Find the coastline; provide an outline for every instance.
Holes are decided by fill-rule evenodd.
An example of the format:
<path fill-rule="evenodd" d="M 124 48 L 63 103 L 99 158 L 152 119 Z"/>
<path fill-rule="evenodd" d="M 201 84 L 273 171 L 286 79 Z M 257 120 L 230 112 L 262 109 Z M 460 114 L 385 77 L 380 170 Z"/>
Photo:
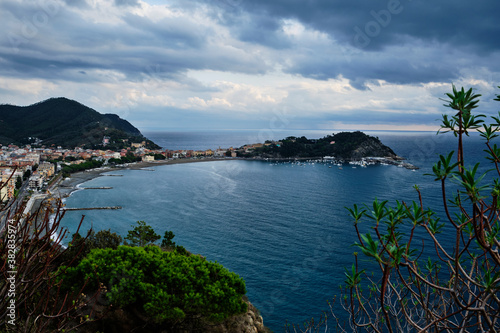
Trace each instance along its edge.
<path fill-rule="evenodd" d="M 61 199 L 65 198 L 71 195 L 71 193 L 77 190 L 79 185 L 96 178 L 100 177 L 102 174 L 113 171 L 126 170 L 138 170 L 145 169 L 157 166 L 168 165 L 192 163 L 204 162 L 223 161 L 234 160 L 234 158 L 224 158 L 220 159 L 212 158 L 207 158 L 203 159 L 186 159 L 164 160 L 152 162 L 137 162 L 121 166 L 105 167 L 87 170 L 71 174 L 69 178 L 63 179 L 54 184 L 52 190 L 50 190 L 51 194 Z"/>

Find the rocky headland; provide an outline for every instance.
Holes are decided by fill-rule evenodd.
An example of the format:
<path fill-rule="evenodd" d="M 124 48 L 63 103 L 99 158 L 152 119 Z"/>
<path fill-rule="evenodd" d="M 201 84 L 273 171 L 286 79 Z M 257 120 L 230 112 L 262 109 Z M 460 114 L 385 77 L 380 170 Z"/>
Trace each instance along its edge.
<path fill-rule="evenodd" d="M 418 169 L 418 167 L 404 161 L 405 159 L 399 156 L 389 147 L 385 145 L 377 138 L 358 131 L 359 132 L 342 132 L 319 139 L 309 139 L 305 137 L 288 137 L 282 140 L 269 142 L 262 144 L 250 146 L 239 156 L 252 159 L 259 159 L 275 161 L 301 161 L 305 160 L 326 161 L 332 161 L 338 164 L 349 163 L 358 163 L 362 165 L 371 164 L 389 164 L 410 169 Z"/>

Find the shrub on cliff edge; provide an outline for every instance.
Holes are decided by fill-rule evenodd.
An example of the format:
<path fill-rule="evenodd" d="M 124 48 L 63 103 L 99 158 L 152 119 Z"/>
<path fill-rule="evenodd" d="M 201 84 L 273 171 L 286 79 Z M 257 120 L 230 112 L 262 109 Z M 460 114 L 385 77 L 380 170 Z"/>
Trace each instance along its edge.
<path fill-rule="evenodd" d="M 142 309 L 147 316 L 157 323 L 171 325 L 188 320 L 202 317 L 214 322 L 218 322 L 235 314 L 245 313 L 247 306 L 242 300 L 242 296 L 246 293 L 245 283 L 237 274 L 230 272 L 218 263 L 212 263 L 199 256 L 189 256 L 181 255 L 175 252 L 165 252 L 156 246 L 138 247 L 120 246 L 116 249 L 95 249 L 74 268 L 67 268 L 66 273 L 63 279 L 66 287 L 74 288 L 82 285 L 86 280 L 89 288 L 96 288 L 102 283 L 107 289 L 106 297 L 112 305 L 120 307 L 135 306 Z"/>

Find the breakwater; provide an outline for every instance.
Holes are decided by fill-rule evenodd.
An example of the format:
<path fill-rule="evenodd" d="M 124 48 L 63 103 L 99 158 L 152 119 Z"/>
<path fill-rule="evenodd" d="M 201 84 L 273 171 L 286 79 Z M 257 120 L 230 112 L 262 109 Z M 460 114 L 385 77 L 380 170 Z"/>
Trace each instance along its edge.
<path fill-rule="evenodd" d="M 98 207 L 80 208 L 64 208 L 65 211 L 70 211 L 87 210 L 115 210 L 122 209 L 122 207 L 120 206 L 109 206 L 107 207 Z"/>
<path fill-rule="evenodd" d="M 113 187 L 85 187 L 80 189 L 88 190 L 103 189 L 113 189 Z"/>

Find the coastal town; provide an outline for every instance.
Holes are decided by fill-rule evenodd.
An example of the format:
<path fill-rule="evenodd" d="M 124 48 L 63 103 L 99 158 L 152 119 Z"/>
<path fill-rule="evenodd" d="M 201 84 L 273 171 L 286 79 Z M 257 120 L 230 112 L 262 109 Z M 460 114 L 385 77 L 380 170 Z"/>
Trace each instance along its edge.
<path fill-rule="evenodd" d="M 114 166 L 129 162 L 136 162 L 153 163 L 162 161 L 181 160 L 199 160 L 233 158 L 265 145 L 260 143 L 247 145 L 239 148 L 222 148 L 202 150 L 190 150 L 146 149 L 144 141 L 130 144 L 128 148 L 115 151 L 105 149 L 108 138 L 103 138 L 103 144 L 101 149 L 85 149 L 77 147 L 73 149 L 66 149 L 62 147 L 51 147 L 26 145 L 22 147 L 15 145 L 0 145 L 0 204 L 7 202 L 15 197 L 23 185 L 29 191 L 39 191 L 45 189 L 56 180 L 54 175 L 61 175 L 65 167 L 82 165 L 87 161 L 98 161 L 100 166 Z M 82 172 L 85 168 L 76 168 L 74 169 Z"/>

